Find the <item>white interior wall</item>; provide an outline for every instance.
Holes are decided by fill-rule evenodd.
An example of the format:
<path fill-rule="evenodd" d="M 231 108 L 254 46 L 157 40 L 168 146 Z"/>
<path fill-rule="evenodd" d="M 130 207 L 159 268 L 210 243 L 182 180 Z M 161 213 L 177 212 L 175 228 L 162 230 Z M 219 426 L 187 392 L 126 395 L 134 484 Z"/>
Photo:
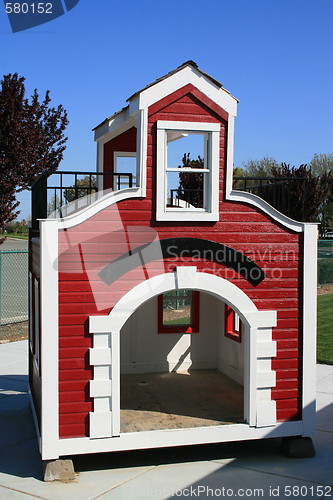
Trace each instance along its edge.
<path fill-rule="evenodd" d="M 200 332 L 191 334 L 181 333 L 158 333 L 157 316 L 157 297 L 152 298 L 140 307 L 128 320 L 123 327 L 121 333 L 121 373 L 139 373 L 177 371 L 191 369 L 218 369 L 232 378 L 241 383 L 243 382 L 243 343 L 238 343 L 224 336 L 224 303 L 209 294 L 200 292 Z"/>
<path fill-rule="evenodd" d="M 223 306 L 219 309 L 218 314 L 220 318 L 219 323 L 219 336 L 218 369 L 220 371 L 244 386 L 244 341 L 240 342 L 240 343 L 224 335 L 225 326 L 224 325 L 224 303 Z"/>

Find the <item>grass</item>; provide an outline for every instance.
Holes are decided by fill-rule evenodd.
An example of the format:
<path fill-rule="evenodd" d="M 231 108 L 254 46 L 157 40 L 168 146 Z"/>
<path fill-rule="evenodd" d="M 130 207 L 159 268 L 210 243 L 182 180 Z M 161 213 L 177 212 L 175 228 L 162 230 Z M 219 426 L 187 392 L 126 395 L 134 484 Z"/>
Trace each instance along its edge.
<path fill-rule="evenodd" d="M 333 294 L 327 294 L 318 296 L 318 325 L 317 334 L 318 332 L 317 341 L 317 361 L 320 363 L 333 365 Z"/>
<path fill-rule="evenodd" d="M 27 234 L 17 233 L 11 233 L 6 236 L 9 238 L 14 238 L 26 240 L 28 239 L 28 234 L 26 233 Z"/>

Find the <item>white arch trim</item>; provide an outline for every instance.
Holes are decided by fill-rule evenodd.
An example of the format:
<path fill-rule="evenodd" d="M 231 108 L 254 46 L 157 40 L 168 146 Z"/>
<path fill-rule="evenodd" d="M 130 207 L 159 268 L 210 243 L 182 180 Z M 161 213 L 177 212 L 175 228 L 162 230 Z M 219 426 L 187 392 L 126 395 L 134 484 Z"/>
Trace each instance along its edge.
<path fill-rule="evenodd" d="M 173 272 L 156 276 L 139 284 L 122 297 L 107 316 L 89 316 L 89 327 L 94 339 L 94 345 L 90 352 L 90 364 L 94 366 L 94 377 L 90 384 L 90 395 L 94 400 L 94 411 L 90 413 L 90 438 L 102 438 L 120 435 L 120 331 L 127 320 L 144 302 L 157 295 L 173 289 L 189 288 L 209 293 L 233 307 L 239 315 L 244 324 L 244 418 L 250 427 L 259 427 L 274 426 L 276 422 L 276 404 L 271 399 L 271 388 L 275 386 L 275 373 L 271 368 L 271 360 L 276 354 L 276 344 L 272 339 L 272 329 L 276 324 L 276 311 L 259 311 L 249 297 L 234 284 L 222 278 L 206 273 L 200 272 L 193 266 L 179 266 Z"/>

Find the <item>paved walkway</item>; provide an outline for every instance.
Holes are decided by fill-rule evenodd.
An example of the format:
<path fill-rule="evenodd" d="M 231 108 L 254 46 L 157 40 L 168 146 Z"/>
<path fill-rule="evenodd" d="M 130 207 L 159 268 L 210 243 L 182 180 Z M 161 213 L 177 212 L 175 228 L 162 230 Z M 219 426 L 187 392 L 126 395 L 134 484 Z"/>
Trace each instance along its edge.
<path fill-rule="evenodd" d="M 27 340 L 0 345 L 0 500 L 14 499 L 85 500 L 99 499 L 110 500 L 193 498 L 232 498 L 237 496 L 257 498 L 299 498 L 324 499 L 333 497 L 333 366 L 317 365 L 317 431 L 314 438 L 316 457 L 307 459 L 289 459 L 279 454 L 279 440 L 274 439 L 248 442 L 112 454 L 105 454 L 74 457 L 74 463 L 78 476 L 77 484 L 43 483 L 41 466 L 27 392 Z"/>
<path fill-rule="evenodd" d="M 0 251 L 4 251 L 23 250 L 27 250 L 28 248 L 28 240 L 19 239 L 17 238 L 13 238 L 7 237 L 7 238 L 0 246 Z"/>

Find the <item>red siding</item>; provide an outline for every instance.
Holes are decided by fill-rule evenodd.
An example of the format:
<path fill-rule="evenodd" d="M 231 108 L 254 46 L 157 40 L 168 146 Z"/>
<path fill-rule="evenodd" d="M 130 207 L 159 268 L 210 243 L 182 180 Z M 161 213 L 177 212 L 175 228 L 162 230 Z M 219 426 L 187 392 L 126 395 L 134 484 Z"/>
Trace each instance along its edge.
<path fill-rule="evenodd" d="M 87 416 L 93 405 L 87 393 L 87 383 L 93 374 L 88 362 L 88 350 L 92 345 L 92 339 L 88 331 L 88 316 L 96 314 L 107 314 L 118 300 L 134 286 L 149 277 L 173 270 L 180 259 L 150 262 L 144 270 L 138 268 L 128 272 L 110 286 L 101 281 L 98 274 L 108 263 L 128 251 L 128 240 L 134 247 L 155 239 L 157 234 L 160 239 L 178 236 L 199 237 L 225 244 L 245 254 L 266 272 L 267 278 L 255 288 L 242 277 L 226 267 L 206 260 L 194 259 L 195 264 L 199 271 L 209 272 L 230 280 L 247 293 L 259 309 L 276 309 L 278 313 L 277 327 L 273 331 L 273 337 L 277 342 L 277 356 L 273 363 L 273 369 L 277 371 L 277 386 L 271 393 L 277 404 L 277 415 L 279 420 L 299 419 L 300 393 L 300 361 L 301 333 L 299 328 L 302 306 L 300 299 L 302 258 L 301 251 L 302 235 L 285 229 L 255 208 L 237 203 L 226 202 L 222 196 L 226 149 L 227 123 L 227 114 L 215 105 L 210 109 L 208 100 L 189 85 L 150 108 L 148 127 L 147 196 L 145 200 L 125 200 L 102 211 L 80 225 L 59 233 L 60 388 L 60 437 L 87 435 Z M 220 221 L 215 223 L 155 222 L 155 197 L 150 195 L 155 189 L 156 149 L 156 120 L 163 119 L 189 121 L 221 122 L 220 167 L 221 190 L 220 201 Z M 132 129 L 105 145 L 106 165 L 112 165 L 114 150 L 131 151 L 134 144 L 134 133 Z M 193 259 L 183 257 L 181 261 L 182 265 L 193 265 Z M 84 271 L 82 267 L 80 252 L 84 254 Z"/>

